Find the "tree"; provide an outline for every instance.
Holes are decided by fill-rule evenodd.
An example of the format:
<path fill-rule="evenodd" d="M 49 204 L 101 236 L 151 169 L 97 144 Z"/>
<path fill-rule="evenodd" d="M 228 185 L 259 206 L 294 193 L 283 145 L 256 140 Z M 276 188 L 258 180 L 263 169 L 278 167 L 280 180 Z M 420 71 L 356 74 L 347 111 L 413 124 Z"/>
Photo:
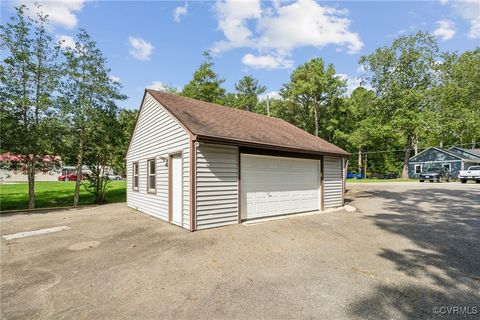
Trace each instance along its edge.
<path fill-rule="evenodd" d="M 322 136 L 328 139 L 327 135 L 331 135 L 332 128 L 327 128 L 327 123 L 329 114 L 334 113 L 339 103 L 340 98 L 346 91 L 346 81 L 341 79 L 336 73 L 332 63 L 325 67 L 324 61 L 320 58 L 315 58 L 293 70 L 289 83 L 285 84 L 281 90 L 281 95 L 291 107 L 296 109 L 297 118 L 295 122 L 306 130 L 320 137 L 320 128 L 324 129 Z"/>
<path fill-rule="evenodd" d="M 58 57 L 59 48 L 53 45 L 52 39 L 47 32 L 48 26 L 48 17 L 39 10 L 34 19 L 27 17 L 27 8 L 22 4 L 16 8 L 16 13 L 7 24 L 0 26 L 1 49 L 6 49 L 6 56 L 1 65 L 0 81 L 1 105 L 0 114 L 3 149 L 22 155 L 27 165 L 29 197 L 29 208 L 35 208 L 35 173 L 37 165 L 48 154 L 52 152 L 55 141 L 55 132 L 57 125 L 55 118 L 55 93 L 60 76 L 59 72 Z M 36 3 L 37 8 L 41 7 Z"/>
<path fill-rule="evenodd" d="M 442 57 L 442 62 L 437 64 L 437 70 L 440 80 L 440 85 L 434 89 L 432 108 L 429 110 L 429 114 L 426 119 L 434 117 L 439 120 L 438 122 L 425 121 L 424 126 L 429 133 L 424 135 L 430 139 L 429 143 L 434 145 L 471 143 L 473 149 L 480 138 L 480 119 L 478 115 L 480 108 L 480 47 L 472 51 L 467 51 L 461 54 L 453 53 L 445 53 Z"/>
<path fill-rule="evenodd" d="M 366 71 L 366 78 L 374 89 L 382 108 L 382 123 L 390 123 L 392 127 L 396 129 L 403 141 L 404 151 L 403 160 L 402 177 L 408 177 L 408 162 L 413 148 L 419 135 L 424 111 L 428 109 L 430 101 L 429 94 L 437 82 L 435 70 L 435 64 L 439 56 L 439 49 L 434 37 L 426 33 L 420 32 L 414 35 L 404 36 L 395 39 L 390 47 L 379 48 L 373 53 L 359 58 Z"/>
<path fill-rule="evenodd" d="M 126 153 L 128 148 L 133 131 L 136 123 L 138 111 L 136 110 L 121 109 L 118 115 L 118 122 L 120 126 L 121 130 L 120 136 L 120 140 L 115 151 L 115 160 L 113 163 L 113 168 L 119 175 L 124 176 L 126 175 L 125 160 Z"/>
<path fill-rule="evenodd" d="M 219 103 L 223 103 L 224 97 L 226 91 L 221 86 L 225 80 L 220 78 L 218 74 L 213 71 L 214 62 L 209 52 L 207 51 L 203 54 L 205 60 L 193 74 L 193 79 L 182 89 L 181 95 L 200 100 L 208 102 Z"/>
<path fill-rule="evenodd" d="M 94 195 L 96 204 L 104 202 L 106 192 L 111 181 L 109 177 L 113 174 L 112 169 L 118 158 L 118 153 L 121 152 L 124 159 L 123 144 L 123 130 L 117 116 L 118 110 L 117 106 L 111 101 L 103 108 L 96 108 L 92 110 L 95 120 L 95 126 L 86 131 L 86 140 L 96 142 L 89 145 L 85 150 L 85 155 L 84 160 L 86 164 L 91 172 L 88 176 L 84 186 L 86 190 Z"/>
<path fill-rule="evenodd" d="M 77 151 L 76 155 L 77 179 L 75 187 L 74 200 L 74 206 L 78 206 L 81 180 L 82 176 L 82 168 L 85 164 L 85 154 L 92 148 L 102 147 L 101 142 L 91 138 L 93 132 L 97 131 L 97 118 L 101 112 L 111 109 L 115 101 L 127 98 L 120 93 L 120 84 L 110 79 L 109 75 L 110 71 L 106 66 L 106 60 L 100 50 L 85 30 L 81 29 L 77 36 L 77 40 L 73 48 L 66 48 L 64 52 L 67 63 L 62 89 L 62 105 L 64 118 L 71 130 L 70 135 Z"/>
<path fill-rule="evenodd" d="M 258 103 L 258 96 L 262 94 L 266 91 L 266 87 L 259 84 L 259 81 L 250 76 L 246 75 L 235 84 L 237 104 L 236 105 L 237 108 L 248 111 L 254 111 L 254 110 Z"/>

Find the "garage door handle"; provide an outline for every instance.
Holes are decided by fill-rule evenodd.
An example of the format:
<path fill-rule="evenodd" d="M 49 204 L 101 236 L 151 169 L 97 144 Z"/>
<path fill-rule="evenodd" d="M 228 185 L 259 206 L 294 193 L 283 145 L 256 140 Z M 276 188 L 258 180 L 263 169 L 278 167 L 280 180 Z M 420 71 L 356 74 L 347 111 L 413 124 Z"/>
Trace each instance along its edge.
<path fill-rule="evenodd" d="M 271 196 L 270 192 L 267 192 L 267 196 L 270 197 L 271 197 Z"/>

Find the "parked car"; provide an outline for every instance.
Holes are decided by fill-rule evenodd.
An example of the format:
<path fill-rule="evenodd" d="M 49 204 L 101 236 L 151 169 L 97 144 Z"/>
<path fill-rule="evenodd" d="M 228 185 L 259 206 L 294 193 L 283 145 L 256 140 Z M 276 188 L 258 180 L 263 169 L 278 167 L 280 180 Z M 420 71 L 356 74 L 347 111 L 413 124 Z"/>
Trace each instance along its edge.
<path fill-rule="evenodd" d="M 440 182 L 445 181 L 449 182 L 451 178 L 451 175 L 449 171 L 444 168 L 428 168 L 426 171 L 422 172 L 419 176 L 419 181 L 421 182 L 425 182 L 423 181 L 428 180 L 431 182 L 435 182 L 433 181 Z"/>
<path fill-rule="evenodd" d="M 113 175 L 107 175 L 103 177 L 110 180 L 122 180 L 123 178 L 119 175 L 111 174 Z"/>
<path fill-rule="evenodd" d="M 351 172 L 347 172 L 347 179 L 364 179 L 364 175 L 361 173 Z"/>
<path fill-rule="evenodd" d="M 356 179 L 363 179 L 366 177 L 361 173 L 357 173 L 355 176 Z"/>
<path fill-rule="evenodd" d="M 480 183 L 480 166 L 472 166 L 467 169 L 469 170 L 461 170 L 459 173 L 458 178 L 460 179 L 461 183 L 465 183 L 469 180 L 475 181 L 476 183 Z"/>
<path fill-rule="evenodd" d="M 58 177 L 58 181 L 76 181 L 77 179 L 77 175 L 75 174 L 69 174 L 65 175 L 62 175 Z"/>

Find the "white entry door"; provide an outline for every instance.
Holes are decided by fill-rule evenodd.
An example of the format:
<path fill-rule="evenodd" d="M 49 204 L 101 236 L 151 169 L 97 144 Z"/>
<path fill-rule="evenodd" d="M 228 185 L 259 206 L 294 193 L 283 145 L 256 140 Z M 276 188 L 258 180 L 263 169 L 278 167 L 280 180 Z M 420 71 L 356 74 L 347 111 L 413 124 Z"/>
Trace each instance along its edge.
<path fill-rule="evenodd" d="M 246 219 L 259 218 L 277 215 L 320 210 L 320 161 L 316 160 L 306 159 L 241 154 L 241 218 Z"/>
<path fill-rule="evenodd" d="M 182 159 L 181 154 L 171 156 L 171 183 L 171 200 L 170 198 L 172 209 L 171 207 L 172 221 L 173 223 L 182 226 L 182 164 Z"/>

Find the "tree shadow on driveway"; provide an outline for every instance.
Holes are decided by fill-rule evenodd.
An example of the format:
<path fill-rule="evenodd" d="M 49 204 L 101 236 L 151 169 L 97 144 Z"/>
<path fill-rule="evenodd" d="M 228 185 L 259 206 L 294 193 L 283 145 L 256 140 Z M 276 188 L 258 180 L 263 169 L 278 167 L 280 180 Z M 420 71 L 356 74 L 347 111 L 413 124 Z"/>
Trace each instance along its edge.
<path fill-rule="evenodd" d="M 399 236 L 405 237 L 413 243 L 415 248 L 396 250 L 389 248 L 382 248 L 379 256 L 392 262 L 397 270 L 405 276 L 405 281 L 398 285 L 383 284 L 378 286 L 368 295 L 354 302 L 350 309 L 352 316 L 364 319 L 427 319 L 431 318 L 476 319 L 480 314 L 480 190 L 452 190 L 429 187 L 404 191 L 366 190 L 359 193 L 357 197 L 379 202 L 372 212 L 365 215 L 366 219 L 371 219 L 377 227 Z M 467 307 L 459 310 L 447 309 L 447 307 Z"/>

